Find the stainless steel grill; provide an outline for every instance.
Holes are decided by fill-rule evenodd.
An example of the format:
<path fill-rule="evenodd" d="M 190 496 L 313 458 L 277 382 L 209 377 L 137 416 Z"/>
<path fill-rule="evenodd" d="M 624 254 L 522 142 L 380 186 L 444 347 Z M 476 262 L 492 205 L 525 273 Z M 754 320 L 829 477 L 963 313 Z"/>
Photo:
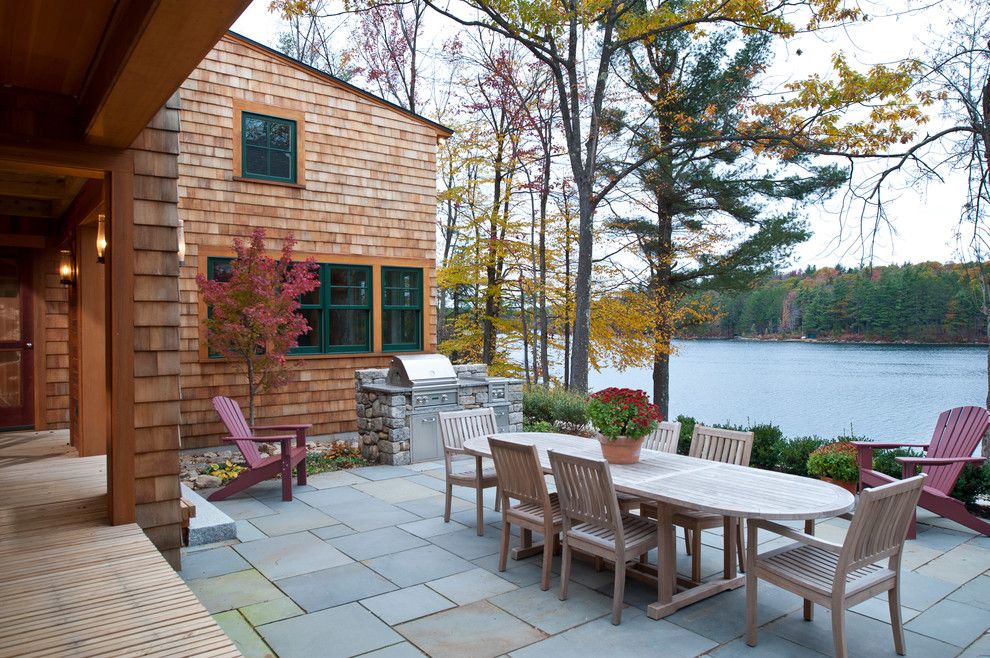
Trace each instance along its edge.
<path fill-rule="evenodd" d="M 387 377 L 387 383 L 393 386 L 405 387 L 416 389 L 428 387 L 457 386 L 458 380 L 453 367 L 448 358 L 440 354 L 417 354 L 415 355 L 398 355 L 393 357 L 390 366 Z"/>

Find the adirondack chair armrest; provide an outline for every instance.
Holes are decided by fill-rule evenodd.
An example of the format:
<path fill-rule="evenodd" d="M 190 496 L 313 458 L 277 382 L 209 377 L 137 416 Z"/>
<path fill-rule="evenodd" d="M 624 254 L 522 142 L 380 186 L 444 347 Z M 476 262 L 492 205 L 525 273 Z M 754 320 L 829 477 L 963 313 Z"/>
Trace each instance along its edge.
<path fill-rule="evenodd" d="M 837 554 L 841 552 L 842 545 L 838 544 L 801 532 L 789 527 L 771 521 L 758 519 L 750 519 L 748 523 L 804 544 L 816 547 Z"/>
<path fill-rule="evenodd" d="M 308 429 L 312 427 L 312 424 L 286 424 L 284 425 L 276 425 L 254 426 L 251 429 L 255 431 L 286 430 Z"/>
<path fill-rule="evenodd" d="M 857 449 L 857 464 L 861 470 L 873 470 L 873 451 L 876 449 L 887 449 L 905 447 L 927 450 L 930 444 L 925 444 L 901 442 L 884 442 L 862 441 L 853 441 L 852 444 Z"/>
<path fill-rule="evenodd" d="M 896 457 L 895 460 L 902 464 L 902 479 L 906 479 L 914 475 L 918 466 L 934 465 L 947 465 L 959 463 L 980 465 L 985 462 L 987 458 L 981 457 L 941 457 L 937 458 L 921 457 Z"/>

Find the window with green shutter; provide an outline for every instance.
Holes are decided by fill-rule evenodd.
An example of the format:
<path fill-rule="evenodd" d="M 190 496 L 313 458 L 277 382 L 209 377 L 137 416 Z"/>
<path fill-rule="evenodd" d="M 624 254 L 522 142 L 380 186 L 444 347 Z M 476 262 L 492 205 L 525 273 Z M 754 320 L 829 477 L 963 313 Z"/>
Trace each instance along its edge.
<path fill-rule="evenodd" d="M 422 349 L 423 339 L 423 310 L 422 269 L 382 267 L 382 326 L 384 351 L 406 351 Z"/>
<path fill-rule="evenodd" d="M 242 112 L 241 140 L 242 144 L 241 177 L 295 183 L 296 179 L 296 158 L 297 150 L 295 121 L 247 112 Z"/>

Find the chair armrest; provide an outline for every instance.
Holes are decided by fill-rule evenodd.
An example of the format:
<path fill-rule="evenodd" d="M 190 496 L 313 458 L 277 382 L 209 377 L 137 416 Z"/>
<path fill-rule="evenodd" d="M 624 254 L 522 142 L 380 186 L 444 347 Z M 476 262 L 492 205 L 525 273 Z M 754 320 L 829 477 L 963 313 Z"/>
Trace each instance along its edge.
<path fill-rule="evenodd" d="M 270 436 L 257 436 L 235 437 L 227 437 L 223 438 L 223 442 L 233 442 L 245 440 L 262 443 L 278 442 L 280 441 L 293 440 L 297 437 L 294 435 L 274 435 Z"/>
<path fill-rule="evenodd" d="M 283 425 L 252 426 L 252 430 L 256 431 L 260 430 L 264 431 L 275 430 L 289 430 L 308 429 L 312 427 L 312 424 L 287 424 Z"/>
<path fill-rule="evenodd" d="M 928 443 L 921 444 L 917 443 L 897 442 L 885 442 L 863 441 L 854 441 L 850 443 L 860 449 L 860 448 L 883 449 L 888 449 L 902 447 L 926 449 L 930 446 Z"/>
<path fill-rule="evenodd" d="M 983 457 L 941 457 L 937 458 L 921 457 L 895 457 L 896 461 L 905 465 L 911 464 L 914 465 L 947 465 L 957 463 L 966 463 L 981 464 L 987 460 Z"/>
<path fill-rule="evenodd" d="M 747 522 L 756 527 L 765 529 L 785 537 L 792 539 L 801 543 L 819 548 L 837 554 L 841 552 L 842 546 L 838 544 L 801 532 L 780 524 L 765 520 L 757 519 L 752 519 Z"/>

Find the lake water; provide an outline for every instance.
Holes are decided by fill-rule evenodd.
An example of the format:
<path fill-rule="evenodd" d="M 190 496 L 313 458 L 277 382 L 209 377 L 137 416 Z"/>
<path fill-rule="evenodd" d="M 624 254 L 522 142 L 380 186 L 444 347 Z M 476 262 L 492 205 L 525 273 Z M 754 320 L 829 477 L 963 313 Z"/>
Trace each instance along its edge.
<path fill-rule="evenodd" d="M 713 341 L 676 341 L 677 352 L 671 362 L 670 415 L 686 414 L 708 423 L 728 422 L 736 424 L 771 422 L 780 426 L 785 436 L 817 435 L 830 438 L 850 431 L 876 440 L 929 439 L 938 412 L 959 405 L 985 405 L 987 386 L 986 347 L 874 345 L 719 340 Z M 620 371 L 609 369 L 592 373 L 589 384 L 595 390 L 613 385 L 645 389 L 652 394 L 651 373 L 648 369 Z"/>

